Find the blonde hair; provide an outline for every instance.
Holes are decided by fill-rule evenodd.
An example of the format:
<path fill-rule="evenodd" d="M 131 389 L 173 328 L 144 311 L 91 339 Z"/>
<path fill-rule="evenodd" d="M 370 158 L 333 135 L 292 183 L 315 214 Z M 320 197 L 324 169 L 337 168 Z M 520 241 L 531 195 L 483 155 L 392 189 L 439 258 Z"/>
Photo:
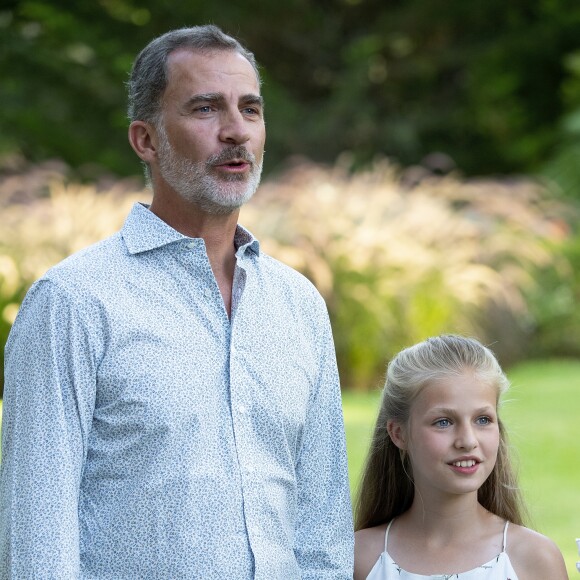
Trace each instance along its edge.
<path fill-rule="evenodd" d="M 473 372 L 478 379 L 496 388 L 498 405 L 502 394 L 509 388 L 509 382 L 492 351 L 475 339 L 454 335 L 441 335 L 424 341 L 401 351 L 389 364 L 378 416 L 355 504 L 356 509 L 355 526 L 356 530 L 384 524 L 409 509 L 415 496 L 409 457 L 391 441 L 387 431 L 387 421 L 394 420 L 405 426 L 408 422 L 412 403 L 423 387 L 429 383 L 468 372 Z M 496 463 L 490 475 L 478 491 L 478 500 L 481 505 L 494 514 L 520 525 L 524 523 L 525 509 L 509 454 L 509 447 L 504 425 L 499 417 L 499 447 Z"/>

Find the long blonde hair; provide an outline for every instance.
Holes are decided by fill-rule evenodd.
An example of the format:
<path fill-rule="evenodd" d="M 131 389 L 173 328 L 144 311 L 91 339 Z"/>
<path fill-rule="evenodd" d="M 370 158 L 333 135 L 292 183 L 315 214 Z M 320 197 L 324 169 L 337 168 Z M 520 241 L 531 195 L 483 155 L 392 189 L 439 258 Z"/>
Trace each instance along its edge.
<path fill-rule="evenodd" d="M 481 380 L 497 389 L 497 404 L 509 386 L 509 382 L 493 353 L 476 339 L 453 335 L 441 335 L 424 341 L 401 351 L 389 364 L 378 416 L 355 504 L 355 530 L 376 526 L 387 522 L 409 509 L 415 496 L 409 457 L 391 441 L 387 431 L 387 422 L 393 419 L 403 425 L 407 424 L 412 403 L 423 387 L 428 383 L 471 371 Z M 524 523 L 525 509 L 509 454 L 509 447 L 504 425 L 499 417 L 499 447 L 496 463 L 490 475 L 478 491 L 478 500 L 481 505 L 494 514 L 520 525 Z"/>

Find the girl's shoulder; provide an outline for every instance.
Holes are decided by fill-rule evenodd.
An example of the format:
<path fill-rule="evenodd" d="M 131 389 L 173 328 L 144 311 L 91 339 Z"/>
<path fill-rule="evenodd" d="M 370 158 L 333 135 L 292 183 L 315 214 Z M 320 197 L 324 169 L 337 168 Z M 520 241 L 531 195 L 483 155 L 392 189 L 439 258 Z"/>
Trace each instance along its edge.
<path fill-rule="evenodd" d="M 567 580 L 568 576 L 562 554 L 553 540 L 535 531 L 520 525 L 510 524 L 507 539 L 507 552 L 513 566 L 519 577 L 532 580 L 536 579 L 541 580 L 548 578 L 552 580 Z"/>
<path fill-rule="evenodd" d="M 384 550 L 386 528 L 388 524 L 383 524 L 375 527 L 362 529 L 355 532 L 354 563 L 354 580 L 365 580 Z"/>

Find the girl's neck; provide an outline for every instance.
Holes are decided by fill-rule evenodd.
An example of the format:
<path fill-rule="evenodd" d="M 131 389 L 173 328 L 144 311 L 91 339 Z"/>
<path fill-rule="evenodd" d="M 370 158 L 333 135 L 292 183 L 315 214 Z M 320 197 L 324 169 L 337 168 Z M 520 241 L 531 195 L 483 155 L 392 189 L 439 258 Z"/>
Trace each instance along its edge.
<path fill-rule="evenodd" d="M 467 495 L 444 499 L 439 497 L 439 501 L 427 501 L 416 495 L 415 499 L 410 509 L 398 518 L 406 525 L 416 530 L 425 538 L 437 538 L 459 536 L 463 534 L 468 530 L 483 526 L 489 525 L 490 520 L 497 518 L 478 503 L 476 495 Z"/>
<path fill-rule="evenodd" d="M 477 492 L 461 494 L 441 494 L 432 489 L 420 494 L 416 489 L 414 500 L 410 508 L 404 513 L 397 517 L 393 529 L 394 533 L 393 544 L 388 540 L 394 551 L 389 551 L 399 565 L 408 570 L 418 572 L 411 565 L 414 561 L 404 559 L 407 553 L 403 546 L 411 547 L 414 553 L 423 553 L 426 567 L 420 570 L 431 570 L 427 565 L 434 557 L 434 562 L 440 564 L 439 558 L 453 562 L 457 559 L 458 564 L 463 562 L 461 553 L 471 550 L 470 546 L 478 545 L 483 542 L 490 550 L 478 552 L 479 556 L 474 559 L 475 564 L 487 562 L 492 557 L 501 551 L 501 543 L 497 543 L 506 522 L 502 518 L 490 512 L 477 501 Z M 464 563 L 458 569 L 472 569 Z"/>
<path fill-rule="evenodd" d="M 430 505 L 422 506 L 419 500 L 406 512 L 397 518 L 388 537 L 388 551 L 393 560 L 404 569 L 419 574 L 449 573 L 474 569 L 496 557 L 502 550 L 505 522 L 497 516 L 489 512 L 476 502 L 448 502 L 440 506 Z"/>

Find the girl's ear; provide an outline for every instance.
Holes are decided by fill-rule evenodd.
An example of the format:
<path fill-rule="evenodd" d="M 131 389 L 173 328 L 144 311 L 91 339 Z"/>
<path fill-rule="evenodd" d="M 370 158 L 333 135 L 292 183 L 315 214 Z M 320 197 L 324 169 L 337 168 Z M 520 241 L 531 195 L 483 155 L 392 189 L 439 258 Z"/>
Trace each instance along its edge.
<path fill-rule="evenodd" d="M 387 421 L 387 431 L 390 438 L 393 442 L 399 449 L 406 450 L 407 448 L 407 443 L 405 429 L 403 425 L 399 422 L 395 420 L 391 419 Z"/>

